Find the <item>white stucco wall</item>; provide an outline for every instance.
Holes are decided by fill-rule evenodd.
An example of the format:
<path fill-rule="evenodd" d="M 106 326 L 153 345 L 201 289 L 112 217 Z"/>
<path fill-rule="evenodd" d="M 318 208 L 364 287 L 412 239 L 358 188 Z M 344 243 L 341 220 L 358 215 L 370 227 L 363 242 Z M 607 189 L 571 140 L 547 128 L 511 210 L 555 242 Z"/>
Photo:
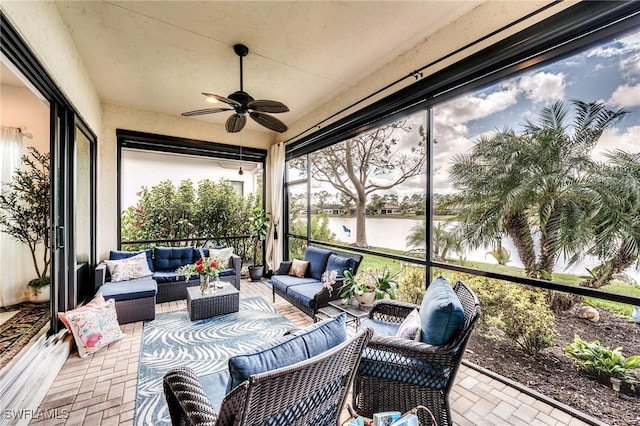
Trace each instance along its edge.
<path fill-rule="evenodd" d="M 192 119 L 145 111 L 122 106 L 104 103 L 102 107 L 102 131 L 99 137 L 98 152 L 100 166 L 98 170 L 98 214 L 97 221 L 99 225 L 97 247 L 97 255 L 99 260 L 108 257 L 108 251 L 116 248 L 117 240 L 116 229 L 118 216 L 117 205 L 117 147 L 116 130 L 121 129 L 228 144 L 239 146 L 267 149 L 273 143 L 273 136 L 267 133 L 251 131 L 246 129 L 241 132 L 231 134 L 226 132 L 223 125 Z"/>
<path fill-rule="evenodd" d="M 73 43 L 66 27 L 62 21 L 53 2 L 39 1 L 19 1 L 3 0 L 0 4 L 0 8 L 39 60 L 64 94 L 75 107 L 81 116 L 96 134 L 100 132 L 100 100 L 92 82 Z"/>

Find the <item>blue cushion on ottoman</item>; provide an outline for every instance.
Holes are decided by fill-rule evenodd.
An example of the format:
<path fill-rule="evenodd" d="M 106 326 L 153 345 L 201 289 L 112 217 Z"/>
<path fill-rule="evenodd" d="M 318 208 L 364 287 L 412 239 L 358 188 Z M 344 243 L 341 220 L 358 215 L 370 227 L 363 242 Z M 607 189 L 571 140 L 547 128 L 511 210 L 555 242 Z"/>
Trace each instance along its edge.
<path fill-rule="evenodd" d="M 103 295 L 105 299 L 109 299 L 113 298 L 115 301 L 128 300 L 155 296 L 157 293 L 157 282 L 149 277 L 144 277 L 126 281 L 112 282 L 108 282 L 101 286 L 98 291 Z"/>
<path fill-rule="evenodd" d="M 255 351 L 249 354 L 237 355 L 230 358 L 228 363 L 230 376 L 229 391 L 233 389 L 246 380 L 252 375 L 288 366 L 306 360 L 338 345 L 346 341 L 346 315 L 343 313 L 337 317 L 329 320 L 318 322 L 307 328 L 294 333 Z"/>
<path fill-rule="evenodd" d="M 314 278 L 320 280 L 323 273 L 325 272 L 328 259 L 332 252 L 328 250 L 310 246 L 306 248 L 303 260 L 310 262 L 306 275 Z"/>
<path fill-rule="evenodd" d="M 430 284 L 424 296 L 419 312 L 421 320 L 422 342 L 432 345 L 442 345 L 448 343 L 452 338 L 456 334 L 463 328 L 464 322 L 464 311 L 458 298 L 453 289 L 446 279 L 439 277 Z"/>
<path fill-rule="evenodd" d="M 337 278 L 343 278 L 345 269 L 353 272 L 353 266 L 352 259 L 342 256 L 337 255 L 332 253 L 329 257 L 327 262 L 326 271 L 337 270 Z"/>

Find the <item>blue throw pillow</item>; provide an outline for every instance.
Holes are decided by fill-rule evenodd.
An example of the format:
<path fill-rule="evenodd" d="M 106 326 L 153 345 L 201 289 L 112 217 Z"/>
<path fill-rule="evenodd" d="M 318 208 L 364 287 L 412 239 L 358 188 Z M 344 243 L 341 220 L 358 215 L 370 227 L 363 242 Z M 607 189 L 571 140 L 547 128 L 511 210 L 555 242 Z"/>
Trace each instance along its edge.
<path fill-rule="evenodd" d="M 310 262 L 306 275 L 314 278 L 320 280 L 323 273 L 325 272 L 328 259 L 332 252 L 329 250 L 308 246 L 305 251 L 303 260 Z"/>
<path fill-rule="evenodd" d="M 421 322 L 422 342 L 432 345 L 442 345 L 447 343 L 464 327 L 464 311 L 461 303 L 448 281 L 441 276 L 431 283 L 425 294 L 419 311 Z"/>
<path fill-rule="evenodd" d="M 231 378 L 228 391 L 230 391 L 246 380 L 252 375 L 285 367 L 306 360 L 322 353 L 346 341 L 346 315 L 344 313 L 334 318 L 316 323 L 309 327 L 299 331 L 248 354 L 236 355 L 230 358 L 228 362 L 229 373 Z"/>
<path fill-rule="evenodd" d="M 154 267 L 152 257 L 152 249 L 137 251 L 110 251 L 109 260 L 119 260 L 132 257 L 143 252 L 146 253 L 146 257 L 149 268 L 151 272 L 154 272 Z"/>
<path fill-rule="evenodd" d="M 347 270 L 353 272 L 353 266 L 352 259 L 342 256 L 337 255 L 332 253 L 329 257 L 327 262 L 326 271 L 337 270 L 337 278 L 344 278 L 344 271 Z"/>

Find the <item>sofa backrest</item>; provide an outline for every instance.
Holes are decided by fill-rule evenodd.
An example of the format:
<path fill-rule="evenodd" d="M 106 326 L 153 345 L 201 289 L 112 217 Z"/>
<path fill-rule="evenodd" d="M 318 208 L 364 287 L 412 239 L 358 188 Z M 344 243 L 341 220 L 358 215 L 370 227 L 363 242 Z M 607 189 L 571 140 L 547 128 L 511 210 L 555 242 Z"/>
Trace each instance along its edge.
<path fill-rule="evenodd" d="M 324 272 L 325 272 L 328 259 L 332 252 L 333 251 L 329 250 L 311 246 L 308 246 L 305 251 L 303 261 L 310 261 L 307 271 L 306 275 L 315 279 L 320 280 Z"/>
<path fill-rule="evenodd" d="M 183 266 L 194 262 L 194 249 L 191 247 L 156 247 L 154 250 L 154 256 L 153 260 L 155 271 L 165 271 L 169 270 L 174 271 L 181 266 Z"/>

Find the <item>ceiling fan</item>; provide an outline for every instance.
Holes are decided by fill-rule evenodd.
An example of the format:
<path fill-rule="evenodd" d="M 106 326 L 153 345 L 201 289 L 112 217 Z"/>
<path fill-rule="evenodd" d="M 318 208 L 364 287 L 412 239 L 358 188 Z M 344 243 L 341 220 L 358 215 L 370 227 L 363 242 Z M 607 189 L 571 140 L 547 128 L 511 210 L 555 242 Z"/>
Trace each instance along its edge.
<path fill-rule="evenodd" d="M 232 93 L 226 97 L 208 93 L 201 93 L 211 102 L 215 102 L 219 101 L 227 104 L 231 107 L 201 109 L 187 112 L 180 114 L 183 116 L 195 116 L 234 110 L 236 111 L 228 118 L 225 124 L 226 132 L 233 133 L 238 132 L 244 128 L 247 114 L 256 122 L 269 129 L 281 133 L 287 131 L 288 127 L 281 121 L 266 113 L 281 113 L 288 112 L 289 108 L 281 102 L 270 100 L 256 100 L 243 90 L 243 57 L 247 55 L 249 51 L 248 47 L 242 44 L 237 44 L 233 46 L 235 52 L 240 58 L 240 90 Z"/>

